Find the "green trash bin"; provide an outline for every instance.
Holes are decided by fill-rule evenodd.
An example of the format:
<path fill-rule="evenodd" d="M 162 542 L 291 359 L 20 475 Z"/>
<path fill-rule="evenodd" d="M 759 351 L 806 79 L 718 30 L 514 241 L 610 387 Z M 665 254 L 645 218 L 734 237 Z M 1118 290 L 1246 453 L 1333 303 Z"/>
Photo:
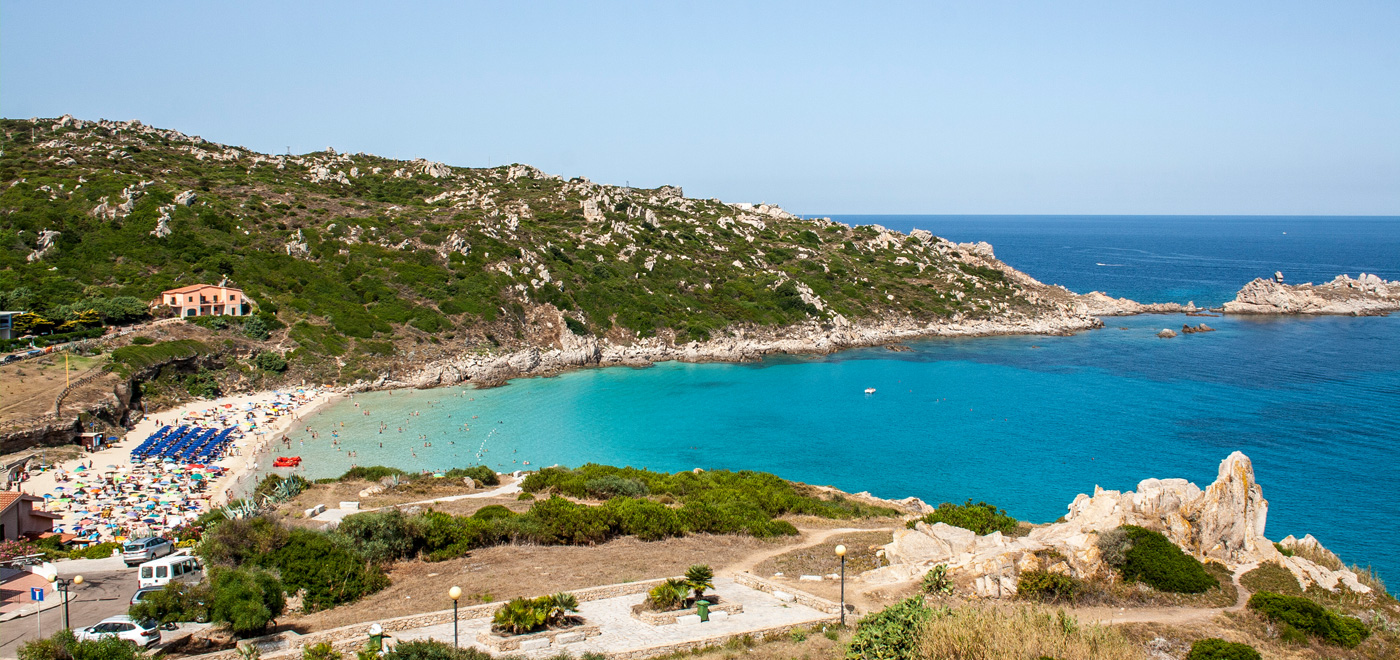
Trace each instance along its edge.
<path fill-rule="evenodd" d="M 696 600 L 697 612 L 702 622 L 709 622 L 709 608 L 710 602 L 706 600 Z"/>

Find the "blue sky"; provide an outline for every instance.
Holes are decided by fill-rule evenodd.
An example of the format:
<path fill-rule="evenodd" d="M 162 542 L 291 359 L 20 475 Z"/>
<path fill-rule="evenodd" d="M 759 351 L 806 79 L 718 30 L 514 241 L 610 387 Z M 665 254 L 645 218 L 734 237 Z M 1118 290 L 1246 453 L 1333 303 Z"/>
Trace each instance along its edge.
<path fill-rule="evenodd" d="M 689 196 L 775 203 L 801 213 L 1078 214 L 1400 214 L 1400 2 L 1244 2 L 598 3 L 30 2 L 0 1 L 0 115 L 133 119 L 263 151 L 305 152 L 330 147 L 403 158 L 423 157 L 464 166 L 524 162 L 555 173 L 617 184 L 683 186 Z"/>

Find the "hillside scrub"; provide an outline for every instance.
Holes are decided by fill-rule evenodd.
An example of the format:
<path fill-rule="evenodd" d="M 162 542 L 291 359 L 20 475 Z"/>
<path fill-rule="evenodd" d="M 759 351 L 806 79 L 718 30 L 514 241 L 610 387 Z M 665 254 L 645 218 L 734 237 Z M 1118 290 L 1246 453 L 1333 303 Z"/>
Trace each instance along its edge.
<path fill-rule="evenodd" d="M 202 342 L 195 340 L 175 340 L 146 345 L 133 344 L 111 351 L 112 369 L 123 376 L 128 376 L 135 372 L 148 367 L 173 361 L 192 358 L 210 353 L 210 348 Z"/>
<path fill-rule="evenodd" d="M 1185 660 L 1261 660 L 1261 654 L 1252 647 L 1247 644 L 1232 642 L 1217 638 L 1206 638 L 1194 642 Z"/>
<path fill-rule="evenodd" d="M 1369 629 L 1361 620 L 1333 612 L 1306 598 L 1259 591 L 1250 597 L 1247 607 L 1270 620 L 1285 627 L 1283 633 L 1286 637 L 1288 627 L 1318 638 L 1327 643 L 1350 648 L 1357 646 L 1371 634 Z"/>
<path fill-rule="evenodd" d="M 328 151 L 297 155 L 267 155 L 133 122 L 0 119 L 0 231 L 13 239 L 0 256 L 0 307 L 34 312 L 56 326 L 91 309 L 110 324 L 146 319 L 145 303 L 177 285 L 224 280 L 244 290 L 257 315 L 221 330 L 259 339 L 285 325 L 295 366 L 345 383 L 374 375 L 386 364 L 413 365 L 410 346 L 447 340 L 459 349 L 491 351 L 537 345 L 561 332 L 614 340 L 661 336 L 678 343 L 707 339 L 733 327 L 779 328 L 844 319 L 910 319 L 921 323 L 952 319 L 1026 318 L 1056 311 L 1053 292 L 1018 281 L 954 245 L 927 236 L 918 239 L 872 226 L 853 226 L 707 199 L 684 198 L 679 188 L 636 189 L 554 177 L 522 165 L 475 169 Z"/>
<path fill-rule="evenodd" d="M 930 525 L 941 522 L 953 526 L 970 530 L 979 535 L 986 535 L 998 531 L 1007 536 L 1017 535 L 1018 521 L 1003 510 L 985 502 L 974 503 L 969 498 L 965 504 L 959 505 L 945 502 L 940 504 L 935 511 L 926 514 L 918 519 L 906 522 L 907 527 L 911 529 L 920 521 Z"/>
<path fill-rule="evenodd" d="M 1123 526 L 1122 529 L 1129 545 L 1121 554 L 1121 565 L 1117 566 L 1124 579 L 1144 583 L 1159 591 L 1191 594 L 1204 592 L 1219 585 L 1219 581 L 1208 573 L 1200 561 L 1182 551 L 1163 534 L 1137 526 Z"/>

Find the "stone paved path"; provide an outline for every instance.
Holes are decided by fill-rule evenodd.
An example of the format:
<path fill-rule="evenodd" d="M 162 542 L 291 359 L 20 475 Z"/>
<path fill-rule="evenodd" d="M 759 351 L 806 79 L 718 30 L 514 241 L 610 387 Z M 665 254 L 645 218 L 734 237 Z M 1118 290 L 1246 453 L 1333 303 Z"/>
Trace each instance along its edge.
<path fill-rule="evenodd" d="M 713 638 L 717 645 L 730 636 L 783 625 L 810 624 L 831 620 L 836 616 L 793 603 L 782 602 L 772 595 L 737 584 L 731 578 L 716 577 L 714 592 L 725 598 L 725 602 L 743 603 L 744 611 L 725 620 L 689 625 L 651 626 L 631 617 L 631 607 L 645 599 L 644 593 L 581 603 L 579 613 L 588 623 L 600 626 L 602 634 L 577 643 L 535 651 L 508 653 L 529 658 L 551 657 L 565 650 L 577 657 L 588 652 L 611 654 L 676 643 Z M 430 638 L 451 643 L 452 637 L 452 624 L 448 623 L 396 633 L 397 641 L 405 641 Z M 489 629 L 490 619 L 474 619 L 459 621 L 460 644 L 487 650 L 476 642 L 477 633 Z"/>

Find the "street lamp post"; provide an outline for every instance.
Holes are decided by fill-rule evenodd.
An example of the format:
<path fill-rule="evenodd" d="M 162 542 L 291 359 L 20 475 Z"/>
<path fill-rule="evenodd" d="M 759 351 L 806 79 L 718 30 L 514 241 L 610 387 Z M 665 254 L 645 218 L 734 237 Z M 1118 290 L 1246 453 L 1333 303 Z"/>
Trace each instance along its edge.
<path fill-rule="evenodd" d="M 84 581 L 83 576 L 77 575 L 71 580 L 66 580 L 56 576 L 50 579 L 55 585 L 56 590 L 62 593 L 64 609 L 63 624 L 63 629 L 71 629 L 69 607 L 70 593 L 71 587 L 81 585 Z"/>
<path fill-rule="evenodd" d="M 847 550 L 844 545 L 837 545 L 835 548 L 835 553 L 840 559 L 841 563 L 840 576 L 841 574 L 840 597 L 840 624 L 843 628 L 845 624 L 846 607 L 845 600 L 845 578 L 846 556 Z"/>
<path fill-rule="evenodd" d="M 454 641 L 454 648 L 457 648 L 459 644 L 458 639 L 458 602 L 462 594 L 461 587 L 454 586 L 449 589 L 448 595 L 453 600 L 453 619 Z"/>

